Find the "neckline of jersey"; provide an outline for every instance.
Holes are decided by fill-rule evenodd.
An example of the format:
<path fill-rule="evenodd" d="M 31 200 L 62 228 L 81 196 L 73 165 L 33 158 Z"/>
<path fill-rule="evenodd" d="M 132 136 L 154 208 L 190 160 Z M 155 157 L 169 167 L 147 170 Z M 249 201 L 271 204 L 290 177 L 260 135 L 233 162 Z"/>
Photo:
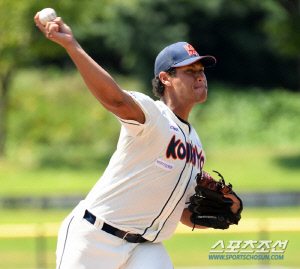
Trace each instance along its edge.
<path fill-rule="evenodd" d="M 191 132 L 191 128 L 190 123 L 184 120 L 177 115 L 175 114 L 178 119 L 183 123 L 187 125 L 189 129 L 189 132 Z"/>
<path fill-rule="evenodd" d="M 191 124 L 188 122 L 184 120 L 175 114 L 165 103 L 160 100 L 157 100 L 157 102 L 161 104 L 161 105 L 175 116 L 176 116 L 177 119 L 184 124 L 188 126 L 189 130 L 189 133 L 191 133 L 192 127 L 191 129 Z"/>

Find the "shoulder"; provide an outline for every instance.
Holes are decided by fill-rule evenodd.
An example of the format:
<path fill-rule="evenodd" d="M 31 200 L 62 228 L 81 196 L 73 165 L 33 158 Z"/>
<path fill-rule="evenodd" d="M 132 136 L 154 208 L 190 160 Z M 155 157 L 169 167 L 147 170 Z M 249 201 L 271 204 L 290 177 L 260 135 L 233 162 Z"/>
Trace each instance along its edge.
<path fill-rule="evenodd" d="M 128 94 L 134 99 L 139 101 L 150 102 L 155 102 L 152 98 L 145 94 L 140 92 L 132 91 L 127 91 Z"/>
<path fill-rule="evenodd" d="M 143 93 L 135 91 L 128 91 L 126 92 L 132 96 L 132 97 L 137 98 L 142 98 L 151 99 L 152 101 L 154 100 L 147 95 Z"/>
<path fill-rule="evenodd" d="M 160 113 L 161 107 L 157 104 L 160 103 L 156 101 L 152 99 L 152 98 L 145 94 L 140 92 L 130 91 L 126 92 L 131 96 L 134 101 L 140 106 L 143 111 L 143 112 L 147 114 L 147 112 L 153 113 L 157 112 Z"/>
<path fill-rule="evenodd" d="M 145 94 L 140 92 L 130 91 L 125 91 L 140 108 L 144 114 L 145 118 L 145 122 L 142 124 L 138 122 L 130 120 L 123 119 L 119 117 L 118 118 L 122 125 L 126 131 L 126 135 L 135 136 L 141 136 L 147 133 L 157 125 L 157 121 L 161 118 L 162 111 L 158 104 L 158 102 L 153 100 L 152 98 Z"/>

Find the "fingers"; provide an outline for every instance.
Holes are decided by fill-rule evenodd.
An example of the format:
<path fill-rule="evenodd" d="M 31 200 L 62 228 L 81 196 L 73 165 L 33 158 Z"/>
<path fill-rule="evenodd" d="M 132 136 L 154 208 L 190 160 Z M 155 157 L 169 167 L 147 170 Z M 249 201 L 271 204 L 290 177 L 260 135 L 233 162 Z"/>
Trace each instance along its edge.
<path fill-rule="evenodd" d="M 232 194 L 224 194 L 223 196 L 227 198 L 230 198 L 234 203 L 238 203 L 239 204 L 240 203 L 236 196 Z"/>
<path fill-rule="evenodd" d="M 224 197 L 229 198 L 233 201 L 233 205 L 231 207 L 231 211 L 236 214 L 240 208 L 240 202 L 235 195 L 231 194 L 227 194 L 225 195 L 224 196 Z"/>
<path fill-rule="evenodd" d="M 59 25 L 54 22 L 47 22 L 45 29 L 46 27 L 46 36 L 47 38 L 51 38 L 53 37 L 53 33 L 56 32 L 60 31 L 59 30 Z"/>
<path fill-rule="evenodd" d="M 41 24 L 41 23 L 39 20 L 39 12 L 38 11 L 34 18 L 35 23 L 38 28 L 44 33 L 47 38 L 50 38 L 57 32 L 68 34 L 72 35 L 72 32 L 69 26 L 66 25 L 63 21 L 61 17 L 58 17 L 56 18 L 52 21 L 46 23 L 46 25 Z"/>
<path fill-rule="evenodd" d="M 39 18 L 39 13 L 41 12 L 37 12 L 37 13 L 34 18 L 34 21 L 36 25 L 41 31 L 45 33 L 45 28 L 44 30 L 45 27 L 40 23 Z"/>
<path fill-rule="evenodd" d="M 52 21 L 46 23 L 46 25 L 41 24 L 39 20 L 39 13 L 38 11 L 34 18 L 34 21 L 36 25 L 45 36 L 52 41 L 57 43 L 66 48 L 69 46 L 71 46 L 76 43 L 76 41 L 74 37 L 70 28 L 63 21 L 61 17 L 57 17 Z"/>
<path fill-rule="evenodd" d="M 53 21 L 59 25 L 59 32 L 72 35 L 72 32 L 69 26 L 64 23 L 61 17 L 58 17 Z"/>
<path fill-rule="evenodd" d="M 46 37 L 50 39 L 52 38 L 54 33 L 57 32 L 59 32 L 59 28 L 63 23 L 62 19 L 60 17 L 55 19 L 54 21 L 47 22 L 46 25 L 43 25 L 39 20 L 39 13 L 41 12 L 37 12 L 37 13 L 34 18 L 34 22 L 35 22 L 37 27 L 43 32 Z"/>
<path fill-rule="evenodd" d="M 64 23 L 61 17 L 56 17 L 53 21 L 57 23 L 57 24 L 61 26 L 61 25 L 65 24 Z"/>

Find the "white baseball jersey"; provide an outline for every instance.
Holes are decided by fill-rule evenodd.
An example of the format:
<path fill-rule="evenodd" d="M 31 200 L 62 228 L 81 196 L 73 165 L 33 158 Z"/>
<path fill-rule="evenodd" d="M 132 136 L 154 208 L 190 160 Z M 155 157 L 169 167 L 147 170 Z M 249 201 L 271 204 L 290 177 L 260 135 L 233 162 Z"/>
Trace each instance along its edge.
<path fill-rule="evenodd" d="M 199 138 L 194 128 L 184 123 L 161 101 L 155 101 L 142 93 L 134 92 L 128 92 L 145 113 L 145 123 L 141 124 L 135 121 L 119 119 L 122 125 L 117 148 L 111 159 L 107 168 L 102 176 L 85 199 L 85 207 L 99 218 L 111 225 L 122 230 L 140 234 L 150 242 L 160 242 L 171 237 L 177 226 L 188 199 L 194 192 L 196 174 L 200 172 L 205 162 L 205 155 Z"/>

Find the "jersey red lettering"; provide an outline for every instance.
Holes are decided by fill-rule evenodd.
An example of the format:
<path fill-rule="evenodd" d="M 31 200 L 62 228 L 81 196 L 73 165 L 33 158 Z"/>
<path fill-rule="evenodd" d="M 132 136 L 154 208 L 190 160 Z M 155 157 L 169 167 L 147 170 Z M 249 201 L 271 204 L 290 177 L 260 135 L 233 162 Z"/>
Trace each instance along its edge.
<path fill-rule="evenodd" d="M 205 159 L 203 155 L 203 151 L 202 148 L 198 154 L 198 150 L 197 145 L 193 146 L 189 143 L 184 144 L 180 139 L 176 140 L 176 136 L 174 135 L 173 135 L 166 151 L 166 155 L 167 159 L 171 158 L 171 157 L 175 160 L 178 158 L 182 160 L 186 159 L 186 163 L 187 163 L 191 162 L 193 166 L 194 166 L 201 170 L 204 164 Z"/>

